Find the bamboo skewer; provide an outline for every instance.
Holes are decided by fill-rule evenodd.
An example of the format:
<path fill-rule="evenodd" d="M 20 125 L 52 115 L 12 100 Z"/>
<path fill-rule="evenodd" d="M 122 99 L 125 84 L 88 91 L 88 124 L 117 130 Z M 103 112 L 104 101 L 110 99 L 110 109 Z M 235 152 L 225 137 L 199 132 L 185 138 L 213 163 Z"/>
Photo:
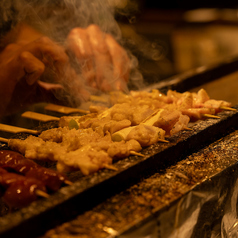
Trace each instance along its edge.
<path fill-rule="evenodd" d="M 9 140 L 5 138 L 1 137 L 0 138 L 0 142 L 7 143 L 7 145 Z"/>
<path fill-rule="evenodd" d="M 209 118 L 220 119 L 220 118 L 221 117 L 217 116 L 210 114 L 202 114 L 203 117 Z"/>
<path fill-rule="evenodd" d="M 193 131 L 193 129 L 188 127 L 185 127 L 183 128 L 184 130 Z"/>
<path fill-rule="evenodd" d="M 49 198 L 50 195 L 43 191 L 38 189 L 36 189 L 35 192 L 36 195 L 41 197 L 48 198 Z"/>
<path fill-rule="evenodd" d="M 170 143 L 169 142 L 168 140 L 160 139 L 159 138 L 158 142 Z"/>
<path fill-rule="evenodd" d="M 56 117 L 43 114 L 29 111 L 25 111 L 27 112 L 24 112 L 21 116 L 25 118 L 32 119 L 45 122 L 52 121 L 59 121 L 60 118 Z"/>
<path fill-rule="evenodd" d="M 12 126 L 0 123 L 0 130 L 3 131 L 13 133 L 27 133 L 37 135 L 40 133 L 39 131 L 35 130 L 28 129 L 14 126 Z"/>
<path fill-rule="evenodd" d="M 88 111 L 76 108 L 67 107 L 59 105 L 53 104 L 49 104 L 45 106 L 45 109 L 51 111 L 57 112 L 65 114 L 76 113 L 89 114 L 90 112 Z"/>
<path fill-rule="evenodd" d="M 64 184 L 68 185 L 72 185 L 74 183 L 68 180 L 66 180 L 65 179 Z"/>
<path fill-rule="evenodd" d="M 107 164 L 104 164 L 103 167 L 111 170 L 117 171 L 118 170 L 115 166 Z"/>
<path fill-rule="evenodd" d="M 143 157 L 146 156 L 142 154 L 135 151 L 130 151 L 130 154 L 132 155 L 141 156 L 139 157 Z"/>
<path fill-rule="evenodd" d="M 234 108 L 224 106 L 220 106 L 222 107 L 218 107 L 222 110 L 234 111 L 238 111 Z"/>

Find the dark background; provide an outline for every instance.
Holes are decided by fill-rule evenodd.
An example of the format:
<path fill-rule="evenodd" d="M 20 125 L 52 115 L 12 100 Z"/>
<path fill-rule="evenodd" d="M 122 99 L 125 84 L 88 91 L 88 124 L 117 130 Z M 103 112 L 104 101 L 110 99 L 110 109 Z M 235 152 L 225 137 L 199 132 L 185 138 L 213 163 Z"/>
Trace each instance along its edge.
<path fill-rule="evenodd" d="M 172 0 L 161 1 L 157 0 L 157 1 L 150 0 L 146 0 L 142 2 L 145 8 L 151 8 L 170 9 L 185 9 L 204 8 L 234 8 L 238 7 L 238 1 L 231 0 L 221 1 L 220 2 L 216 0 L 204 0 L 196 1 L 188 0 L 184 0 L 170 1 Z"/>

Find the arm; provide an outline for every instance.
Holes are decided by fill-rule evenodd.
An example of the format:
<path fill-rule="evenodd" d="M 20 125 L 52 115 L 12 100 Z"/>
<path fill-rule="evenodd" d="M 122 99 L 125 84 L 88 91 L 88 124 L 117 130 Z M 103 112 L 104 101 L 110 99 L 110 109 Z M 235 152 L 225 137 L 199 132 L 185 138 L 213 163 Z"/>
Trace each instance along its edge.
<path fill-rule="evenodd" d="M 68 57 L 63 47 L 59 46 L 54 42 L 27 25 L 21 24 L 16 27 L 12 32 L 8 33 L 4 41 L 12 43 L 8 45 L 0 52 L 0 97 L 1 101 L 0 108 L 0 116 L 11 113 L 20 108 L 32 103 L 43 101 L 48 101 L 57 100 L 54 96 L 55 92 L 69 90 L 68 83 L 73 81 L 78 77 L 74 71 L 70 66 Z M 75 97 L 79 98 L 83 95 L 85 97 L 87 96 L 87 92 L 83 88 L 83 84 L 77 83 L 77 89 L 73 88 Z M 54 84 L 50 84 L 42 81 L 47 75 L 49 75 Z"/>

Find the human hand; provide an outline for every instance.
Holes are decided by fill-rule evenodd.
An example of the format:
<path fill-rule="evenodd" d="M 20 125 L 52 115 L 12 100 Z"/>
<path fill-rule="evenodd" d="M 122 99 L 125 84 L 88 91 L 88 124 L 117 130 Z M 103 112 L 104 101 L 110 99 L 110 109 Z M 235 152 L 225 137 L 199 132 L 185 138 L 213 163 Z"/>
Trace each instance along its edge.
<path fill-rule="evenodd" d="M 46 37 L 41 37 L 41 38 L 26 44 L 19 42 L 16 44 L 10 44 L 0 53 L 0 66 L 2 70 L 0 72 L 0 96 L 1 100 L 0 109 L 0 115 L 11 113 L 15 110 L 35 102 L 48 101 L 59 102 L 62 98 L 56 98 L 55 93 L 63 92 L 72 90 L 72 94 L 76 97 L 88 97 L 88 92 L 84 90 L 80 80 L 76 80 L 77 76 L 74 70 L 70 66 L 68 57 L 63 48 Z M 47 77 L 51 79 L 53 83 L 49 83 L 39 80 L 41 79 L 45 79 Z"/>
<path fill-rule="evenodd" d="M 89 86 L 105 91 L 118 90 L 127 91 L 127 83 L 129 78 L 130 68 L 130 61 L 128 56 L 126 52 L 115 40 L 110 34 L 103 33 L 98 26 L 94 25 L 89 25 L 86 29 L 78 28 L 74 28 L 69 34 L 67 38 L 67 46 L 70 51 L 74 53 L 78 62 L 81 67 L 82 76 L 86 81 Z"/>

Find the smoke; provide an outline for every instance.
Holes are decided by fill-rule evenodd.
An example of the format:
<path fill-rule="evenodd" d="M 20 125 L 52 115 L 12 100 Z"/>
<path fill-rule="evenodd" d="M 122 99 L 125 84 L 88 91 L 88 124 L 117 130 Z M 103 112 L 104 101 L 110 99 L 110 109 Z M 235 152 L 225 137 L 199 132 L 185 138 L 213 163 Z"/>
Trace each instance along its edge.
<path fill-rule="evenodd" d="M 70 30 L 75 27 L 86 27 L 90 24 L 98 24 L 102 30 L 111 34 L 118 40 L 120 37 L 120 30 L 117 23 L 114 18 L 114 9 L 108 4 L 107 0 L 92 0 L 88 1 L 80 0 L 0 0 L 0 6 L 3 12 L 0 27 L 8 30 L 14 27 L 19 21 L 25 21 L 59 42 L 64 38 Z"/>
<path fill-rule="evenodd" d="M 66 38 L 71 29 L 78 27 L 85 28 L 91 24 L 95 24 L 99 26 L 103 32 L 111 34 L 119 43 L 123 44 L 120 27 L 115 19 L 115 7 L 111 2 L 117 0 L 0 0 L 0 8 L 5 10 L 0 18 L 0 26 L 2 30 L 1 35 L 2 36 L 15 27 L 20 22 L 25 21 L 33 27 L 60 44 L 64 44 Z M 129 67 L 131 67 L 130 81 L 129 85 L 135 88 L 141 87 L 143 79 L 141 74 L 137 69 L 138 62 L 135 56 L 131 53 L 129 49 L 126 49 L 131 60 L 131 63 Z M 84 80 L 82 74 L 77 77 L 82 81 Z M 73 89 L 75 85 L 71 85 L 67 88 Z M 76 71 L 80 73 L 80 70 Z M 72 101 L 76 101 L 73 98 Z"/>

